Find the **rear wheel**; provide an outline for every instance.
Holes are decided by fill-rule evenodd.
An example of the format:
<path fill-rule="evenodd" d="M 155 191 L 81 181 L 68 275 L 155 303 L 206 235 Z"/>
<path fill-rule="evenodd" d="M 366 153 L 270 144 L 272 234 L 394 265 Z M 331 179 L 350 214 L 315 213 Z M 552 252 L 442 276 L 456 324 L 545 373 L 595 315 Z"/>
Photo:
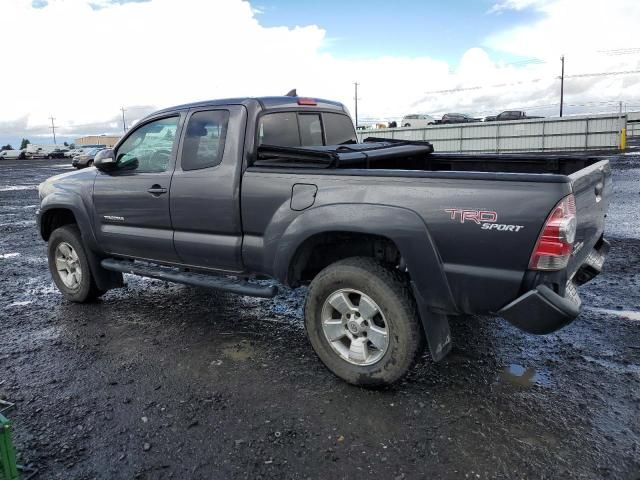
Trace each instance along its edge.
<path fill-rule="evenodd" d="M 325 365 L 336 375 L 352 384 L 375 387 L 390 385 L 404 376 L 412 366 L 422 350 L 423 336 L 419 322 L 415 303 L 404 278 L 398 273 L 386 268 L 371 258 L 353 257 L 335 263 L 322 270 L 311 283 L 305 307 L 305 326 L 312 346 Z"/>
<path fill-rule="evenodd" d="M 48 248 L 48 262 L 50 271 L 55 284 L 66 299 L 75 302 L 82 303 L 93 300 L 105 293 L 97 288 L 91 272 L 79 229 L 76 225 L 66 225 L 53 231 L 49 239 Z"/>

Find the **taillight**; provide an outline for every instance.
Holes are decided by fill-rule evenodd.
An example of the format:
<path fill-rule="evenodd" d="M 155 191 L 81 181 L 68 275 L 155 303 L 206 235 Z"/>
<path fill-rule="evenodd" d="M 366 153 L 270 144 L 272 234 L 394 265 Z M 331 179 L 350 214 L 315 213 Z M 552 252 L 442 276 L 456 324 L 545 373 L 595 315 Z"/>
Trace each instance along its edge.
<path fill-rule="evenodd" d="M 529 268 L 536 270 L 559 270 L 565 268 L 569 261 L 572 251 L 575 238 L 577 225 L 575 199 L 572 193 L 562 200 L 556 205 L 547 219 L 540 235 L 530 259 Z"/>
<path fill-rule="evenodd" d="M 311 98 L 298 98 L 298 102 L 297 100 L 298 105 L 303 105 L 316 106 L 317 104 L 316 100 Z"/>

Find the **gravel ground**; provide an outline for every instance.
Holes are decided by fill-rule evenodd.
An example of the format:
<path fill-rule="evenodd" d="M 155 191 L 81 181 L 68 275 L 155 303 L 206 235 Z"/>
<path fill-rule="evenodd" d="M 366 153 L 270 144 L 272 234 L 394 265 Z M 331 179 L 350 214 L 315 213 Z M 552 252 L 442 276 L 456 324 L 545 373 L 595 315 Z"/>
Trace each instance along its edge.
<path fill-rule="evenodd" d="M 46 177 L 71 169 L 61 161 L 2 161 L 0 171 L 0 397 L 17 404 L 8 414 L 15 424 L 15 442 L 23 463 L 37 467 L 41 479 L 79 479 L 362 478 L 401 479 L 425 478 L 640 479 L 640 230 L 638 219 L 640 200 L 640 157 L 613 158 L 616 191 L 607 226 L 612 248 L 603 274 L 581 289 L 585 308 L 578 320 L 558 333 L 541 337 L 524 334 L 498 318 L 476 317 L 457 319 L 452 326 L 455 347 L 451 355 L 437 365 L 426 356 L 405 381 L 385 391 L 369 391 L 345 384 L 327 371 L 315 356 L 305 337 L 300 315 L 305 290 L 285 291 L 273 301 L 235 296 L 127 276 L 127 288 L 110 292 L 94 304 L 76 305 L 65 302 L 54 287 L 47 270 L 45 247 L 35 228 L 36 185 Z"/>

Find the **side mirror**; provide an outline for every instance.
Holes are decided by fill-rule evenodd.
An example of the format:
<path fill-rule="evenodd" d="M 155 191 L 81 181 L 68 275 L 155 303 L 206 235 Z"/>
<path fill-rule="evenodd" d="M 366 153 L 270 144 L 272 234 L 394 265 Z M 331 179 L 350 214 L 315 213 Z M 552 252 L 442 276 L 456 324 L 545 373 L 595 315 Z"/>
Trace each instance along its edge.
<path fill-rule="evenodd" d="M 93 163 L 96 168 L 103 171 L 114 170 L 116 163 L 115 154 L 112 149 L 105 149 L 97 153 L 94 159 Z"/>

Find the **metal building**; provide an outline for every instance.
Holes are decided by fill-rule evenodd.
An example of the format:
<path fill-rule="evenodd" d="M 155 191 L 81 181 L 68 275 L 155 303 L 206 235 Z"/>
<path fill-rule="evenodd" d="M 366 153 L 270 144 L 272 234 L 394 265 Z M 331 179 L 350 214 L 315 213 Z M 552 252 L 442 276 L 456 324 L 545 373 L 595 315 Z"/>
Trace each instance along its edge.
<path fill-rule="evenodd" d="M 358 130 L 357 134 L 360 141 L 368 137 L 376 137 L 406 140 L 425 140 L 431 142 L 437 152 L 493 153 L 598 150 L 616 150 L 621 147 L 624 130 L 627 124 L 627 114 L 603 114 L 599 115 L 575 116 L 559 118 L 534 119 L 518 121 L 485 122 L 431 126 L 423 128 L 390 128 L 378 130 Z"/>
<path fill-rule="evenodd" d="M 104 145 L 108 148 L 113 148 L 118 141 L 121 137 L 117 135 L 90 135 L 86 136 L 80 137 L 74 140 L 75 145 L 78 147 L 85 145 Z"/>

